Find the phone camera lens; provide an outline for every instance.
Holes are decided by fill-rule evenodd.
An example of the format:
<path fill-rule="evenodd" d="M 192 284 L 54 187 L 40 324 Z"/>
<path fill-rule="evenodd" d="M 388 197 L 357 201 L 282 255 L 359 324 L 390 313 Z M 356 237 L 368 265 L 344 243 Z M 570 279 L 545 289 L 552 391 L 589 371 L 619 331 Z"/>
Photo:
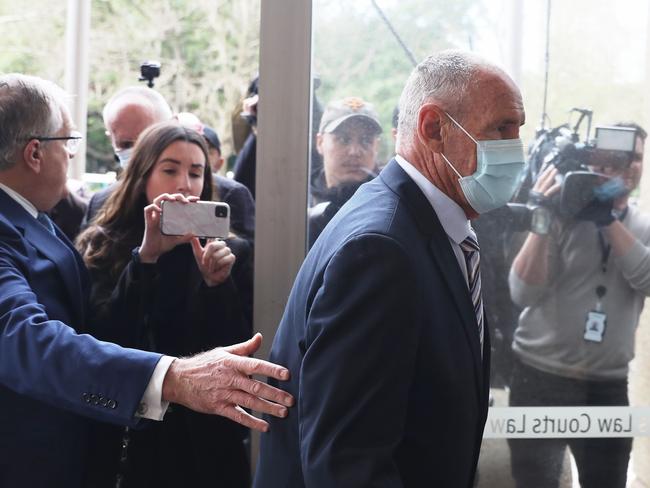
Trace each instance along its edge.
<path fill-rule="evenodd" d="M 215 209 L 215 216 L 219 218 L 223 218 L 227 217 L 227 214 L 228 212 L 226 207 L 218 206 L 216 206 Z"/>

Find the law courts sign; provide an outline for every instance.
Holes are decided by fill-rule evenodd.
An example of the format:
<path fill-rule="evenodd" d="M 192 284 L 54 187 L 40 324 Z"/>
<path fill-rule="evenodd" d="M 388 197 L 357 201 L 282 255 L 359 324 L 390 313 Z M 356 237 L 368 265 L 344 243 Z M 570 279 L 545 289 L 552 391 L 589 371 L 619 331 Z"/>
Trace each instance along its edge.
<path fill-rule="evenodd" d="M 650 436 L 650 408 L 646 407 L 491 407 L 489 411 L 484 433 L 484 438 L 589 438 Z"/>

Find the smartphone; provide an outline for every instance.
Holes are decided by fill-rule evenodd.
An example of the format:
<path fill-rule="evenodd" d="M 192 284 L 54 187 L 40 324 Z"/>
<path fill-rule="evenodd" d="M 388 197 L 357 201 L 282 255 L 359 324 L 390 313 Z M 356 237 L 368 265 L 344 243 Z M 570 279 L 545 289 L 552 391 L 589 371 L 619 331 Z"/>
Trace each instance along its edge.
<path fill-rule="evenodd" d="M 161 207 L 162 211 L 160 223 L 161 227 L 161 233 L 165 235 L 179 236 L 191 233 L 198 237 L 207 238 L 225 238 L 229 235 L 230 225 L 230 209 L 228 204 L 222 202 L 200 201 L 189 203 L 175 201 L 163 200 Z"/>

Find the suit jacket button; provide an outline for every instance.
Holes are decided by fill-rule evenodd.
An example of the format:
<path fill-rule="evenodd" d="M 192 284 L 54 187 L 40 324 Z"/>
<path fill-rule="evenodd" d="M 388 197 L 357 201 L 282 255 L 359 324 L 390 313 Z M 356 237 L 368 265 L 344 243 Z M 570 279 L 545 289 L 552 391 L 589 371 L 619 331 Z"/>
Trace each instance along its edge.
<path fill-rule="evenodd" d="M 115 400 L 111 399 L 109 399 L 107 403 L 108 408 L 114 409 L 117 407 L 117 403 Z"/>
<path fill-rule="evenodd" d="M 104 397 L 100 395 L 99 398 L 99 404 L 103 407 L 107 407 L 108 400 Z"/>
<path fill-rule="evenodd" d="M 87 403 L 90 403 L 90 398 L 88 393 L 87 392 L 83 392 L 85 393 L 82 393 L 82 400 Z"/>
<path fill-rule="evenodd" d="M 90 399 L 94 405 L 98 405 L 98 398 L 96 394 L 91 394 L 90 397 Z"/>

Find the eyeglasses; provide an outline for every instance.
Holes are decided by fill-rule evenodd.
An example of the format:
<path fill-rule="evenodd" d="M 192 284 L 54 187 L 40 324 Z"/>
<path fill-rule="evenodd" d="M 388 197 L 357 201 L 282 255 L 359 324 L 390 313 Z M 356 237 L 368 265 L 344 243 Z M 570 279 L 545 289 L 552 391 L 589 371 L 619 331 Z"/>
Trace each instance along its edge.
<path fill-rule="evenodd" d="M 69 136 L 60 136 L 54 137 L 36 136 L 28 138 L 31 139 L 35 139 L 41 141 L 49 141 L 62 140 L 66 141 L 65 146 L 69 154 L 75 155 L 79 148 L 81 141 L 83 137 L 81 133 L 77 131 L 73 131 Z"/>

